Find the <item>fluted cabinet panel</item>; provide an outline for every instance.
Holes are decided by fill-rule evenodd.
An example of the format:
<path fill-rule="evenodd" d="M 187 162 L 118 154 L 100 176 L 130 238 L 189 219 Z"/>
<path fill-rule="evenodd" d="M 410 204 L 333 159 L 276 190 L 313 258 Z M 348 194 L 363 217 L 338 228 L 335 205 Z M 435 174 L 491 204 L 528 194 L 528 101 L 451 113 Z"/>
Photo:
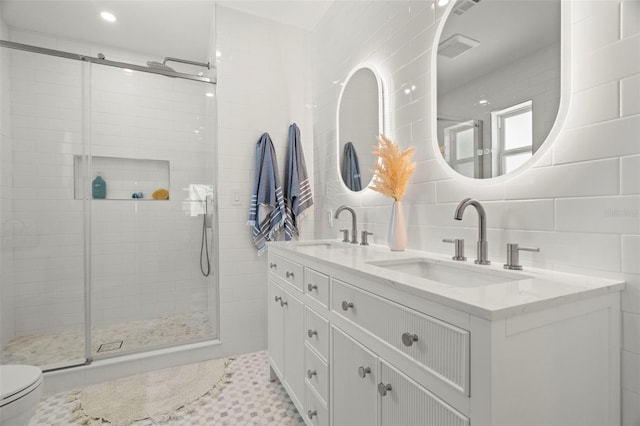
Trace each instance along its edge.
<path fill-rule="evenodd" d="M 334 280 L 332 303 L 332 309 L 337 313 L 369 331 L 379 338 L 416 361 L 423 367 L 435 374 L 467 396 L 469 391 L 469 347 L 470 343 L 469 332 L 452 325 L 377 296 L 363 291 L 341 281 Z M 347 310 L 343 309 L 343 302 L 347 303 Z"/>
<path fill-rule="evenodd" d="M 380 359 L 380 383 L 389 389 L 383 397 L 379 392 L 381 425 L 413 425 L 436 426 L 469 426 L 469 419 L 461 414 L 434 395 Z"/>

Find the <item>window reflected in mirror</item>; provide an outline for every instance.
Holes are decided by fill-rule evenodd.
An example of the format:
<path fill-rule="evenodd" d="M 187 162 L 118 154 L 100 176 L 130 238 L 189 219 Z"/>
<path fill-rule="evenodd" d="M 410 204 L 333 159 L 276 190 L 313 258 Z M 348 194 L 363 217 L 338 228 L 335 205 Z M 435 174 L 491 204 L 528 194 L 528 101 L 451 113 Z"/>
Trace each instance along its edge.
<path fill-rule="evenodd" d="M 499 176 L 515 170 L 528 161 L 545 141 L 556 120 L 560 105 L 561 83 L 561 0 L 484 0 L 469 2 L 459 0 L 447 16 L 439 39 L 437 55 L 437 132 L 438 148 L 451 168 L 464 176 L 481 179 Z"/>

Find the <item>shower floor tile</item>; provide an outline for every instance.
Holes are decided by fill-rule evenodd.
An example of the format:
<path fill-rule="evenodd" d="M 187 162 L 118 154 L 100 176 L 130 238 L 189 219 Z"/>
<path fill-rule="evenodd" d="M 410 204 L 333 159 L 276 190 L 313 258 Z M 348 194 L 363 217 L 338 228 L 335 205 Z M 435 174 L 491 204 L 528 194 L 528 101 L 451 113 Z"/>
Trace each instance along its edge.
<path fill-rule="evenodd" d="M 92 348 L 93 355 L 107 351 L 104 347 L 99 351 L 101 346 L 106 345 L 109 354 L 165 345 L 182 343 L 212 337 L 215 333 L 213 325 L 205 313 L 173 315 L 154 319 L 129 321 L 105 326 L 93 327 L 92 332 L 93 337 Z M 0 353 L 0 360 L 2 364 L 28 364 L 40 366 L 45 366 L 71 360 L 84 359 L 84 333 L 81 328 L 66 330 L 19 337 L 8 343 Z M 122 346 L 118 347 L 109 345 L 123 340 Z"/>
<path fill-rule="evenodd" d="M 266 351 L 238 355 L 230 364 L 234 373 L 229 384 L 215 397 L 205 396 L 193 410 L 178 409 L 174 414 L 175 419 L 165 423 L 154 423 L 150 420 L 138 421 L 131 424 L 135 426 L 151 426 L 155 424 L 180 425 L 180 426 L 205 425 L 229 426 L 236 425 L 290 425 L 295 426 L 304 425 L 304 422 L 279 381 L 270 382 L 268 378 L 268 363 Z M 42 400 L 35 415 L 31 421 L 30 426 L 61 426 L 81 424 L 75 418 L 72 392 L 65 392 L 50 396 Z"/>

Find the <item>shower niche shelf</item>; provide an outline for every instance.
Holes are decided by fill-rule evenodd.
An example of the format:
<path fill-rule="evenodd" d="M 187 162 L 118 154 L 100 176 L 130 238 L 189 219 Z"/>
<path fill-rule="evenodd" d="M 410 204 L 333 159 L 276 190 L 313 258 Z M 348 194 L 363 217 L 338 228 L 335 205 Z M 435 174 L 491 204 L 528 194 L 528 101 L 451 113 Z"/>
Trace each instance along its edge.
<path fill-rule="evenodd" d="M 169 190 L 170 176 L 170 163 L 166 160 L 159 160 L 117 157 L 91 156 L 92 170 L 91 182 L 95 177 L 97 172 L 101 172 L 107 186 L 107 200 L 164 201 L 168 200 L 156 200 L 152 198 L 152 193 L 156 190 L 162 188 Z M 82 199 L 83 180 L 82 171 L 86 156 L 74 155 L 74 198 L 78 200 Z M 143 198 L 132 198 L 132 194 L 142 192 Z"/>

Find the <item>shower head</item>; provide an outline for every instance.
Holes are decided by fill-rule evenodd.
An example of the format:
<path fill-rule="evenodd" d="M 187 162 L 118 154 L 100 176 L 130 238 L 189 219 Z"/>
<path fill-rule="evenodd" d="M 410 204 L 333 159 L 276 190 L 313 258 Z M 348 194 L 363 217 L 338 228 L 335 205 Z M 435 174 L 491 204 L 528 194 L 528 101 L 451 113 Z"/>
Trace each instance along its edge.
<path fill-rule="evenodd" d="M 162 70 L 167 71 L 175 72 L 176 71 L 172 68 L 168 66 L 163 63 L 155 61 L 148 61 L 146 65 L 150 68 L 154 68 Z"/>

